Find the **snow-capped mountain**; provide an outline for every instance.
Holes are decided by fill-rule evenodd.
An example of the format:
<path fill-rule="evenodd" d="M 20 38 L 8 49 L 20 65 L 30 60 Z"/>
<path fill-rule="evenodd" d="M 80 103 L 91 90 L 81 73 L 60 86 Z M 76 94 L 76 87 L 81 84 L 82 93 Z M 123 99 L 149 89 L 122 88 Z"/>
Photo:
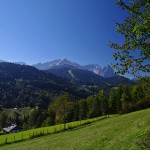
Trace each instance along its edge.
<path fill-rule="evenodd" d="M 40 63 L 33 65 L 34 67 L 39 69 L 40 70 L 46 70 L 51 69 L 53 68 L 62 66 L 63 67 L 65 65 L 67 65 L 75 67 L 79 69 L 86 70 L 88 70 L 98 75 L 105 77 L 112 77 L 117 76 L 114 72 L 114 71 L 111 67 L 110 65 L 106 66 L 107 67 L 102 68 L 98 65 L 96 64 L 92 64 L 83 66 L 76 63 L 70 61 L 66 59 L 58 59 L 56 60 L 44 63 Z"/>
<path fill-rule="evenodd" d="M 102 69 L 99 65 L 95 64 L 91 64 L 93 65 L 89 65 L 83 66 L 83 70 L 84 69 L 91 71 L 96 74 L 104 77 L 113 77 L 117 76 L 114 72 L 114 71 L 110 65 L 108 65 L 103 68 Z"/>
<path fill-rule="evenodd" d="M 92 71 L 94 73 L 99 75 L 102 69 L 101 68 L 101 67 L 96 64 L 90 64 L 92 65 L 87 65 L 83 66 L 83 69 L 86 70 Z"/>
<path fill-rule="evenodd" d="M 76 63 L 74 63 L 66 59 L 58 59 L 56 60 L 44 63 L 40 63 L 33 65 L 34 67 L 39 69 L 40 70 L 47 70 L 52 68 L 61 66 L 66 65 L 68 65 L 73 66 L 78 68 L 81 66 Z"/>
<path fill-rule="evenodd" d="M 114 71 L 110 65 L 109 65 L 105 67 L 104 67 L 99 74 L 100 76 L 107 77 L 111 77 L 118 76 L 118 75 L 114 73 Z"/>

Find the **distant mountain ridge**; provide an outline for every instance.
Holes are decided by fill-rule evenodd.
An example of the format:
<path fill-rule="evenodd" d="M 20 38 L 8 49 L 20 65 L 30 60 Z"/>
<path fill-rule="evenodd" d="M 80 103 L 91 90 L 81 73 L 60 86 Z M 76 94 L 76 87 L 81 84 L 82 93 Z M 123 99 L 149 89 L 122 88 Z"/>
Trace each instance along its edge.
<path fill-rule="evenodd" d="M 10 62 L 11 63 L 22 65 L 28 65 L 24 62 L 20 61 L 21 62 Z M 0 58 L 0 63 L 5 62 L 6 62 L 8 61 L 5 61 L 1 59 Z M 8 62 L 8 63 L 9 63 L 9 62 Z"/>
<path fill-rule="evenodd" d="M 92 72 L 103 77 L 114 77 L 118 76 L 118 75 L 114 73 L 114 71 L 110 65 L 108 65 L 103 68 L 102 69 L 99 65 L 95 64 L 84 65 L 84 66 L 74 62 L 70 61 L 69 60 L 65 58 L 66 59 L 57 59 L 49 62 L 43 63 L 39 63 L 32 65 L 34 67 L 40 70 L 47 70 L 61 66 L 68 65 L 75 67 L 79 69 L 91 71 Z M 21 62 L 11 62 L 11 63 L 23 65 L 28 65 L 24 62 L 20 61 Z M 6 62 L 8 61 L 1 60 L 0 58 L 0 63 L 2 62 Z"/>
<path fill-rule="evenodd" d="M 0 63 L 2 62 L 6 62 L 5 61 L 0 59 Z"/>
<path fill-rule="evenodd" d="M 28 65 L 24 62 L 12 62 L 15 64 L 24 65 Z"/>
<path fill-rule="evenodd" d="M 101 68 L 99 65 L 95 64 L 85 65 L 83 66 L 76 63 L 70 61 L 66 59 L 58 59 L 56 60 L 44 63 L 39 63 L 34 65 L 32 65 L 36 68 L 40 70 L 47 70 L 56 68 L 60 66 L 69 65 L 75 67 L 79 69 L 91 71 L 92 72 L 103 77 L 112 77 L 119 76 L 115 74 L 114 71 L 110 65 L 106 66 L 107 67 Z"/>

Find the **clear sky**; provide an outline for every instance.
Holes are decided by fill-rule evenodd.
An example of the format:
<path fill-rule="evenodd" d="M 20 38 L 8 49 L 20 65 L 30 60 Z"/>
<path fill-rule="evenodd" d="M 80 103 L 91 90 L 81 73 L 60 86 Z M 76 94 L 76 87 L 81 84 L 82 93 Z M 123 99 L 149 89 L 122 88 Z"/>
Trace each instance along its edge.
<path fill-rule="evenodd" d="M 115 5 L 115 0 L 0 0 L 0 59 L 13 62 L 18 61 L 23 61 L 29 64 L 34 64 L 40 62 L 45 62 L 60 58 L 66 58 L 74 62 L 76 62 L 82 65 L 89 64 L 98 64 L 102 67 L 114 62 L 112 54 L 115 51 L 108 46 L 108 41 L 116 41 L 119 43 L 123 41 L 122 37 L 115 32 L 115 21 L 120 22 L 126 17 L 126 13 L 119 8 L 119 7 Z"/>

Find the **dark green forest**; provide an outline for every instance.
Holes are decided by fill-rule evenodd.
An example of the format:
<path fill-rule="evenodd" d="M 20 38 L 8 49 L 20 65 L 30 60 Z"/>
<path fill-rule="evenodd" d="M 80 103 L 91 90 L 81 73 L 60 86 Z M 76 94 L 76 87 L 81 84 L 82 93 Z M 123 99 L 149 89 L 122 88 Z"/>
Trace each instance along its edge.
<path fill-rule="evenodd" d="M 106 91 L 110 91 L 112 87 L 116 87 L 120 84 L 132 84 L 133 82 L 126 78 L 122 77 L 104 78 L 89 71 L 85 71 L 80 69 L 76 70 L 72 70 L 76 77 L 77 77 L 77 81 L 72 83 L 71 81 L 64 77 L 66 75 L 67 75 L 68 70 L 59 70 L 59 74 L 64 74 L 63 78 L 56 76 L 53 74 L 46 71 L 41 71 L 33 67 L 24 65 L 20 65 L 11 63 L 0 63 L 0 107 L 3 108 L 25 107 L 30 106 L 32 107 L 39 106 L 43 108 L 46 108 L 51 101 L 56 97 L 64 92 L 68 93 L 73 99 L 78 100 L 84 98 L 85 98 L 90 95 L 93 94 L 97 93 L 100 89 L 104 89 Z"/>
<path fill-rule="evenodd" d="M 56 76 L 50 73 L 47 73 L 43 71 L 38 71 L 40 70 L 33 68 L 35 67 L 28 66 L 24 66 L 11 63 L 0 63 L 0 107 L 3 108 L 10 108 L 19 107 L 17 108 L 23 107 L 32 106 L 30 107 L 39 106 L 43 108 L 46 108 L 49 103 L 57 96 L 64 92 L 66 92 L 76 99 L 85 98 L 89 95 L 89 93 L 83 89 L 70 83 L 66 80 Z"/>
<path fill-rule="evenodd" d="M 73 121 L 80 120 L 97 117 L 105 115 L 114 114 L 122 114 L 130 112 L 137 110 L 145 109 L 150 107 L 150 94 L 150 86 L 149 82 L 144 81 L 150 81 L 149 76 L 145 79 L 139 80 L 136 84 L 126 85 L 119 85 L 111 88 L 109 92 L 102 89 L 100 89 L 98 93 L 91 94 L 75 85 L 71 84 L 67 81 L 52 74 L 42 71 L 40 71 L 32 67 L 28 66 L 24 66 L 8 63 L 0 63 L 0 102 L 1 106 L 0 111 L 0 129 L 13 123 L 16 123 L 21 130 L 24 130 L 44 126 L 48 126 L 61 123 L 65 123 Z M 28 109 L 23 113 L 19 110 L 23 110 L 26 106 Z M 18 109 L 13 109 L 15 107 Z"/>

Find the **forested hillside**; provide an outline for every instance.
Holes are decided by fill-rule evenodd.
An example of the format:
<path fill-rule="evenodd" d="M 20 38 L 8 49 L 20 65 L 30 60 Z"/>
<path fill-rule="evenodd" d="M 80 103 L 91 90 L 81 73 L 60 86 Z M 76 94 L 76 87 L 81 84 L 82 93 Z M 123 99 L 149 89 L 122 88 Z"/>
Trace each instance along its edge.
<path fill-rule="evenodd" d="M 69 93 L 73 97 L 77 99 L 84 98 L 85 98 L 90 94 L 87 92 L 83 89 L 79 88 L 76 86 L 71 84 L 65 80 L 54 75 L 50 73 L 47 73 L 43 71 L 39 71 L 39 70 L 34 68 L 34 67 L 9 63 L 0 63 L 0 107 L 8 108 L 21 107 L 31 106 L 32 107 L 36 106 L 45 107 L 51 102 L 53 98 L 65 92 Z"/>
<path fill-rule="evenodd" d="M 119 113 L 125 113 L 150 107 L 150 96 L 149 94 L 150 84 L 141 79 L 137 84 L 131 85 L 119 85 L 119 80 L 111 79 L 103 78 L 88 71 L 79 70 L 70 72 L 70 75 L 75 78 L 79 78 L 87 83 L 93 83 L 93 86 L 100 84 L 101 85 L 106 85 L 97 92 L 93 94 L 86 89 L 86 90 L 80 86 L 74 85 L 70 83 L 64 79 L 47 72 L 41 71 L 33 67 L 29 66 L 15 64 L 9 63 L 0 63 L 0 103 L 1 107 L 0 120 L 0 129 L 11 123 L 17 123 L 18 127 L 22 129 L 27 129 L 63 123 L 90 118 L 97 117 L 109 114 Z M 23 108 L 28 106 L 28 110 Z M 149 81 L 149 77 L 145 80 Z M 111 85 L 116 85 L 115 88 Z M 120 76 L 118 79 L 122 80 Z M 9 108 L 9 110 L 3 108 Z M 96 80 L 98 81 L 96 85 Z"/>
<path fill-rule="evenodd" d="M 25 107 L 29 106 L 33 107 L 35 106 L 39 106 L 45 109 L 49 103 L 56 97 L 64 92 L 65 92 L 72 96 L 76 100 L 85 98 L 92 94 L 96 94 L 100 89 L 104 89 L 105 91 L 110 92 L 111 88 L 117 86 L 121 84 L 130 84 L 132 83 L 129 79 L 122 77 L 104 78 L 89 71 L 75 68 L 73 69 L 66 67 L 60 68 L 49 72 L 41 71 L 33 67 L 29 66 L 3 62 L 4 63 L 0 63 L 0 107 L 8 108 L 21 107 Z M 52 72 L 53 74 L 49 73 Z M 56 74 L 57 76 L 53 75 Z"/>
<path fill-rule="evenodd" d="M 46 71 L 54 74 L 58 76 L 68 80 L 70 82 L 78 85 L 83 86 L 90 90 L 91 92 L 94 88 L 97 93 L 99 89 L 104 89 L 106 91 L 110 91 L 112 87 L 115 87 L 120 85 L 123 84 L 129 85 L 134 84 L 134 82 L 127 78 L 121 76 L 117 76 L 117 75 L 113 77 L 106 78 L 92 72 L 87 70 L 80 69 L 76 67 L 69 65 L 64 65 L 57 67 L 48 70 Z"/>
<path fill-rule="evenodd" d="M 54 98 L 53 101 L 48 104 L 47 103 L 47 108 L 43 108 L 39 105 L 35 107 L 29 107 L 25 109 L 16 109 L 18 110 L 12 109 L 10 110 L 2 109 L 0 115 L 0 129 L 11 123 L 17 123 L 17 124 L 20 128 L 24 130 L 32 128 L 35 128 L 43 126 L 48 126 L 63 123 L 80 120 L 97 117 L 105 115 L 114 114 L 121 114 L 128 113 L 134 111 L 143 109 L 148 108 L 150 107 L 150 85 L 144 81 L 140 81 L 135 85 L 119 85 L 121 86 L 115 88 L 109 93 L 107 93 L 103 90 L 101 90 L 96 94 L 89 96 L 86 98 L 78 100 L 78 101 L 69 94 L 68 93 L 62 94 Z"/>

